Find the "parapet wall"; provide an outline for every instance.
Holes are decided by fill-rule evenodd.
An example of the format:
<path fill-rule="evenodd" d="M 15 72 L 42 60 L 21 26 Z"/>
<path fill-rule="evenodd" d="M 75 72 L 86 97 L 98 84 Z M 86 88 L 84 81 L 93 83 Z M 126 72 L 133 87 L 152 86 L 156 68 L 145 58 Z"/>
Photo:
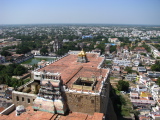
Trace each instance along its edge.
<path fill-rule="evenodd" d="M 20 92 L 16 91 L 13 91 L 12 93 L 12 97 L 13 103 L 16 105 L 14 106 L 23 105 L 25 107 L 29 106 L 33 106 L 33 103 L 37 96 L 38 95 L 33 94 Z"/>

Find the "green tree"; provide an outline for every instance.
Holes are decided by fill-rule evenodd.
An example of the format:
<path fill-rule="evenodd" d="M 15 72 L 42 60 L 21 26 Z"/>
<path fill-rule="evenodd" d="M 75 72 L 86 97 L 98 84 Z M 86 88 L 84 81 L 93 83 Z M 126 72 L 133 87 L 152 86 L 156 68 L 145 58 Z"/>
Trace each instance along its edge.
<path fill-rule="evenodd" d="M 1 55 L 6 57 L 7 56 L 12 56 L 10 55 L 12 54 L 7 51 L 3 50 L 1 53 Z"/>
<path fill-rule="evenodd" d="M 5 74 L 6 72 L 8 76 L 13 76 L 14 74 L 14 69 L 16 68 L 17 64 L 9 64 L 4 71 L 5 71 Z"/>
<path fill-rule="evenodd" d="M 143 47 L 145 48 L 147 52 L 151 52 L 151 49 L 148 45 L 147 46 L 144 42 L 142 46 Z"/>
<path fill-rule="evenodd" d="M 1 71 L 7 67 L 4 65 L 0 65 L 0 71 Z"/>
<path fill-rule="evenodd" d="M 155 64 L 151 66 L 151 69 L 154 71 L 160 71 L 160 61 L 156 61 L 156 63 Z"/>
<path fill-rule="evenodd" d="M 115 51 L 116 51 L 116 46 L 110 46 L 110 51 L 111 53 Z"/>
<path fill-rule="evenodd" d="M 11 78 L 10 82 L 12 87 L 16 88 L 17 87 L 21 85 L 20 82 L 22 80 L 19 80 L 15 78 Z"/>
<path fill-rule="evenodd" d="M 146 53 L 139 53 L 142 55 L 147 56 Z"/>
<path fill-rule="evenodd" d="M 18 65 L 14 70 L 14 75 L 21 75 L 27 72 L 27 69 L 24 67 L 20 65 Z"/>
<path fill-rule="evenodd" d="M 100 49 L 103 54 L 105 49 L 105 44 L 102 43 L 98 45 L 97 46 L 96 48 Z"/>
<path fill-rule="evenodd" d="M 48 53 L 47 47 L 46 49 L 45 47 L 41 49 L 40 52 L 41 55 L 47 55 Z"/>
<path fill-rule="evenodd" d="M 117 87 L 119 91 L 128 91 L 129 86 L 129 82 L 121 80 L 117 82 L 119 83 L 118 84 Z"/>
<path fill-rule="evenodd" d="M 24 82 L 22 80 L 18 80 L 14 78 L 13 80 L 12 76 L 15 75 L 21 75 L 27 72 L 27 69 L 21 65 L 15 64 L 9 64 L 8 66 L 0 65 L 0 84 L 7 84 L 9 86 L 13 87 L 17 87 L 23 84 Z"/>
<path fill-rule="evenodd" d="M 128 72 L 128 73 L 132 73 L 133 72 L 132 67 L 128 67 L 128 65 L 124 70 Z"/>
<path fill-rule="evenodd" d="M 25 54 L 31 51 L 29 48 L 29 47 L 23 45 L 23 46 L 18 47 L 18 48 L 16 52 L 18 54 Z"/>
<path fill-rule="evenodd" d="M 160 76 L 157 80 L 157 84 L 160 86 Z"/>

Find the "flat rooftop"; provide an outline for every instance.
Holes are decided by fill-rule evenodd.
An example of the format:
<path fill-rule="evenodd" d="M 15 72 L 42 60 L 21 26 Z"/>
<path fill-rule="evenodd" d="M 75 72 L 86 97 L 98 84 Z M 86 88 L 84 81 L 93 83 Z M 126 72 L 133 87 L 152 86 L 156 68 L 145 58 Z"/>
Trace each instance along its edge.
<path fill-rule="evenodd" d="M 94 115 L 90 115 L 82 113 L 75 112 L 71 113 L 68 115 L 64 116 L 56 114 L 52 114 L 47 112 L 39 111 L 34 111 L 32 107 L 30 106 L 26 108 L 26 112 L 24 112 L 18 116 L 16 116 L 16 111 L 14 111 L 8 115 L 0 115 L 0 120 L 102 120 L 104 115 L 102 114 L 104 113 L 94 113 Z"/>
<path fill-rule="evenodd" d="M 99 68 L 99 65 L 103 62 L 104 58 L 105 57 L 100 57 L 99 54 L 95 53 L 86 53 L 86 54 L 88 61 L 87 63 L 83 63 L 77 62 L 78 56 L 77 54 L 70 54 L 53 63 L 42 68 L 38 70 L 38 72 L 42 71 L 43 72 L 44 70 L 48 72 L 55 73 L 60 73 L 62 80 L 64 85 L 67 85 L 70 89 L 72 88 L 72 84 L 80 77 L 92 78 L 96 78 L 97 82 L 95 88 L 97 90 L 99 90 L 101 86 L 101 83 L 109 72 L 109 69 L 105 69 Z"/>

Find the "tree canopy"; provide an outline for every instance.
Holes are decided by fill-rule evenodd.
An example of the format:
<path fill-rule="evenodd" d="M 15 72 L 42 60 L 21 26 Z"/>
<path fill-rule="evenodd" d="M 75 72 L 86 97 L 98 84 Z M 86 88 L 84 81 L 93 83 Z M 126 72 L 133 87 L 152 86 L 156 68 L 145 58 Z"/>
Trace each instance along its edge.
<path fill-rule="evenodd" d="M 6 84 L 12 87 L 18 86 L 17 87 L 23 84 L 21 80 L 18 80 L 14 78 L 13 80 L 12 76 L 15 75 L 21 75 L 27 72 L 27 69 L 24 67 L 20 65 L 14 64 L 9 64 L 8 66 L 0 65 L 0 84 Z"/>
<path fill-rule="evenodd" d="M 157 84 L 160 86 L 160 76 L 157 80 Z"/>
<path fill-rule="evenodd" d="M 48 49 L 45 47 L 44 47 L 40 50 L 40 54 L 43 55 L 48 55 Z"/>
<path fill-rule="evenodd" d="M 19 46 L 16 52 L 18 54 L 25 54 L 31 51 L 29 48 L 29 47 L 22 45 L 23 46 Z"/>
<path fill-rule="evenodd" d="M 1 55 L 6 57 L 7 56 L 12 56 L 10 55 L 12 54 L 7 51 L 3 50 L 1 53 Z"/>
<path fill-rule="evenodd" d="M 111 53 L 115 51 L 116 51 L 116 46 L 110 46 L 110 51 Z"/>
<path fill-rule="evenodd" d="M 129 82 L 121 80 L 117 82 L 119 83 L 118 84 L 117 87 L 119 91 L 128 91 L 129 87 Z"/>
<path fill-rule="evenodd" d="M 156 63 L 155 64 L 151 66 L 151 69 L 154 71 L 160 71 L 160 61 L 156 61 Z"/>
<path fill-rule="evenodd" d="M 133 72 L 132 67 L 128 67 L 128 65 L 124 70 L 128 72 L 128 73 L 132 73 Z"/>
<path fill-rule="evenodd" d="M 27 72 L 27 70 L 24 66 L 18 65 L 14 70 L 14 75 L 21 75 Z"/>

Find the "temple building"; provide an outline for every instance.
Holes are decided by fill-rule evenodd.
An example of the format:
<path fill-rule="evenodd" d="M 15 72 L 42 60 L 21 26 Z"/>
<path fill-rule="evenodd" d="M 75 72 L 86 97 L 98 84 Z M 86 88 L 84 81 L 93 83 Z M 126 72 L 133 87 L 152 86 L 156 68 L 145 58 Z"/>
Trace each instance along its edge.
<path fill-rule="evenodd" d="M 34 101 L 33 108 L 36 110 L 44 111 L 52 113 L 65 114 L 66 110 L 67 110 L 66 106 L 66 102 L 63 100 L 62 95 L 61 89 L 62 83 L 62 81 L 60 75 L 58 74 L 51 73 L 47 74 L 45 70 L 41 75 L 42 76 L 41 83 L 40 81 L 41 89 L 40 87 L 38 95 L 37 97 Z"/>
<path fill-rule="evenodd" d="M 34 110 L 39 111 L 43 111 L 51 113 L 56 114 L 66 115 L 68 113 L 75 112 L 86 113 L 84 114 L 94 115 L 94 113 L 102 113 L 106 116 L 108 109 L 109 96 L 110 86 L 110 82 L 108 78 L 110 69 L 106 69 L 100 68 L 106 58 L 100 56 L 100 53 L 90 52 L 86 52 L 83 50 L 78 52 L 76 51 L 69 52 L 68 54 L 49 63 L 51 64 L 42 67 L 37 69 L 32 72 L 32 81 L 20 87 L 12 93 L 13 102 L 15 106 L 22 105 L 26 107 L 31 106 Z"/>

